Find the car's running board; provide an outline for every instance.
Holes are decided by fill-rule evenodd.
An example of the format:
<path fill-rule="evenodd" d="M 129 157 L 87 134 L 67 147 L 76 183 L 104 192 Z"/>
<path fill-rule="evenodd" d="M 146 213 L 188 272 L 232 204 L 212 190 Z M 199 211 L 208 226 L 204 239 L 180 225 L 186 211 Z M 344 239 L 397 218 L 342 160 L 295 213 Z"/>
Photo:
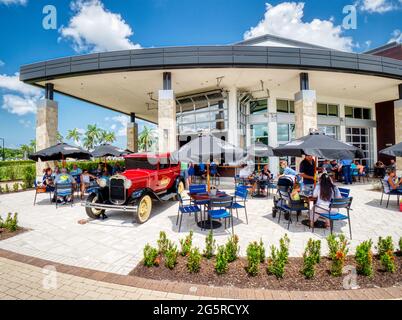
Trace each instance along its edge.
<path fill-rule="evenodd" d="M 170 193 L 168 194 L 167 194 L 161 197 L 160 198 L 161 201 L 167 201 L 171 199 L 176 196 L 176 193 Z"/>
<path fill-rule="evenodd" d="M 88 208 L 99 209 L 97 210 L 107 209 L 111 209 L 121 211 L 133 212 L 137 212 L 138 208 L 138 206 L 131 206 L 113 205 L 109 204 L 91 203 L 82 203 L 81 205 Z"/>

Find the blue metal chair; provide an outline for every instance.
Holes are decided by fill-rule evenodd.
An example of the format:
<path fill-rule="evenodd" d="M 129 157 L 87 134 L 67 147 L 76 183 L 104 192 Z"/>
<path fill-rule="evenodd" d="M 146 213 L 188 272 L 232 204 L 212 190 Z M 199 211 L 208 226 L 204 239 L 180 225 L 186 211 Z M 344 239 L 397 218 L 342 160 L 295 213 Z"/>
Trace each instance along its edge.
<path fill-rule="evenodd" d="M 64 198 L 70 196 L 71 198 L 70 203 L 72 207 L 74 200 L 73 194 L 74 190 L 73 189 L 74 187 L 72 183 L 56 183 L 55 186 L 55 194 L 56 210 L 58 206 L 58 197 L 62 197 Z"/>
<path fill-rule="evenodd" d="M 226 196 L 224 197 L 220 197 L 212 199 L 209 201 L 209 205 L 208 214 L 210 222 L 212 233 L 213 231 L 212 224 L 212 220 L 221 219 L 225 219 L 225 229 L 227 225 L 227 219 L 229 219 L 229 223 L 231 224 L 232 230 L 232 235 L 234 235 L 233 216 L 232 214 L 233 198 L 232 196 Z"/>
<path fill-rule="evenodd" d="M 338 190 L 339 190 L 342 197 L 343 198 L 348 198 L 350 193 L 350 189 L 344 188 L 338 188 Z"/>
<path fill-rule="evenodd" d="M 291 214 L 292 212 L 296 212 L 309 211 L 308 207 L 307 207 L 305 202 L 302 200 L 292 200 L 291 197 L 291 192 L 288 187 L 284 186 L 279 186 L 278 190 L 279 198 L 278 203 L 277 201 L 276 206 L 279 212 L 278 221 L 279 224 L 280 222 L 282 212 L 287 213 L 285 212 L 289 213 L 288 225 L 288 229 L 289 231 L 290 224 L 292 221 Z M 298 215 L 296 215 L 296 219 L 298 223 Z"/>
<path fill-rule="evenodd" d="M 350 238 L 352 240 L 352 234 L 350 218 L 351 202 L 352 204 L 353 197 L 346 197 L 348 198 L 332 199 L 328 208 L 324 208 L 314 204 L 313 212 L 318 215 L 329 220 L 330 222 L 330 229 L 331 235 L 333 232 L 333 225 L 334 221 L 346 220 L 347 218 L 349 224 Z M 346 209 L 347 214 L 346 215 L 337 211 L 340 209 Z M 326 213 L 316 213 L 316 208 L 320 208 L 322 210 Z M 314 223 L 311 231 L 314 232 Z M 334 209 L 338 209 L 335 212 Z"/>
<path fill-rule="evenodd" d="M 389 182 L 383 179 L 380 179 L 380 180 L 382 187 L 382 192 L 380 204 L 381 206 L 382 204 L 384 194 L 389 196 L 388 197 L 386 207 L 387 209 L 388 207 L 391 194 L 392 195 L 396 195 L 397 197 L 397 203 L 399 206 L 399 200 L 400 196 L 402 193 L 400 190 L 395 190 L 391 189 Z M 389 190 L 388 192 L 384 190 Z"/>
<path fill-rule="evenodd" d="M 189 187 L 189 193 L 192 194 L 198 194 L 207 193 L 207 185 L 205 184 L 191 184 Z"/>
<path fill-rule="evenodd" d="M 184 202 L 187 201 L 191 201 L 191 199 L 182 199 L 181 195 L 177 192 L 177 197 L 179 201 L 179 206 L 177 215 L 176 226 L 179 222 L 179 227 L 178 232 L 180 232 L 182 221 L 183 215 L 186 214 L 191 215 L 191 213 L 194 213 L 196 222 L 198 222 L 198 215 L 201 211 L 201 209 L 196 205 L 185 205 Z"/>
<path fill-rule="evenodd" d="M 248 217 L 247 213 L 246 204 L 248 194 L 248 190 L 249 189 L 244 186 L 240 185 L 235 188 L 235 191 L 233 203 L 231 209 L 235 209 L 236 211 L 237 217 L 238 219 L 238 209 L 244 209 L 246 218 L 246 222 L 248 225 Z"/>

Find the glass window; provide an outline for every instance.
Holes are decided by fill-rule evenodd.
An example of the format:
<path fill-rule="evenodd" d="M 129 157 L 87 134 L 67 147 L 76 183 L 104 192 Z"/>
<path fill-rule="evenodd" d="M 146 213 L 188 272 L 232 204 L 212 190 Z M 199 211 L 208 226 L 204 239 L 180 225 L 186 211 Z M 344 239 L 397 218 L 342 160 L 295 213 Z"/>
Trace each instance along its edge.
<path fill-rule="evenodd" d="M 290 100 L 288 101 L 289 105 L 289 113 L 293 113 L 295 112 L 294 101 Z"/>
<path fill-rule="evenodd" d="M 346 128 L 346 141 L 357 147 L 362 149 L 364 152 L 364 158 L 359 161 L 364 165 L 372 165 L 373 161 L 373 152 L 371 143 L 370 138 L 370 130 L 367 128 L 348 127 L 350 128 Z"/>
<path fill-rule="evenodd" d="M 278 141 L 289 141 L 289 125 L 287 124 L 278 124 L 277 127 L 277 137 Z"/>
<path fill-rule="evenodd" d="M 147 169 L 156 170 L 157 168 L 156 164 L 151 163 L 148 158 L 144 157 L 146 158 L 126 158 L 125 161 L 125 167 L 127 170 L 132 169 Z"/>
<path fill-rule="evenodd" d="M 283 112 L 288 113 L 288 101 L 286 100 L 279 100 L 278 98 L 277 103 L 277 112 Z"/>
<path fill-rule="evenodd" d="M 317 111 L 318 115 L 327 115 L 327 106 L 326 104 L 318 103 L 317 106 Z"/>
<path fill-rule="evenodd" d="M 345 106 L 345 117 L 352 118 L 353 118 L 353 107 Z"/>
<path fill-rule="evenodd" d="M 250 114 L 262 114 L 267 113 L 267 99 L 261 99 L 263 100 L 251 101 L 250 104 Z"/>
<path fill-rule="evenodd" d="M 328 107 L 328 115 L 331 116 L 338 116 L 338 105 L 329 104 Z"/>
<path fill-rule="evenodd" d="M 371 120 L 371 110 L 366 108 L 364 108 L 363 111 L 363 119 L 370 120 Z"/>
<path fill-rule="evenodd" d="M 362 119 L 362 109 L 360 108 L 354 108 L 353 112 L 354 116 L 354 118 L 358 119 Z"/>

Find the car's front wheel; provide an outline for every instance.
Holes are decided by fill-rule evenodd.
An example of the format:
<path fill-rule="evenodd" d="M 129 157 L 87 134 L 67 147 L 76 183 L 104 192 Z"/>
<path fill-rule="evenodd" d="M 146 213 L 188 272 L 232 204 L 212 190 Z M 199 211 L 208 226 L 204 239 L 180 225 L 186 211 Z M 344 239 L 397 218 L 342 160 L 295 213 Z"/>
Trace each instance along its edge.
<path fill-rule="evenodd" d="M 152 207 L 152 200 L 150 196 L 148 195 L 143 195 L 138 202 L 137 217 L 137 222 L 141 223 L 141 224 L 145 222 L 149 219 L 151 213 Z"/>
<path fill-rule="evenodd" d="M 98 219 L 104 214 L 105 210 L 101 209 L 97 209 L 88 207 L 86 207 L 86 213 L 90 218 L 94 219 Z M 93 204 L 96 203 L 101 203 L 97 194 L 95 193 L 93 193 L 89 195 L 86 202 L 89 203 Z"/>

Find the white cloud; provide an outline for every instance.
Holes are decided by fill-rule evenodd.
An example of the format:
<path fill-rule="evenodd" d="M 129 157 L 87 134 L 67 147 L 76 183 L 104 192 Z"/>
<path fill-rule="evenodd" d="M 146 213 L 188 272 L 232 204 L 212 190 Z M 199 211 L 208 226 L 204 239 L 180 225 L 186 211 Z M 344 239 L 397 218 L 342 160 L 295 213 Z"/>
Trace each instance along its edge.
<path fill-rule="evenodd" d="M 3 96 L 3 103 L 2 108 L 11 113 L 14 114 L 21 115 L 19 116 L 25 115 L 31 113 L 36 113 L 37 107 L 36 109 L 37 100 L 39 100 L 35 97 L 23 97 L 16 95 L 10 94 L 6 94 L 4 95 Z"/>
<path fill-rule="evenodd" d="M 134 34 L 131 27 L 126 23 L 120 14 L 113 13 L 106 9 L 100 0 L 77 0 L 72 2 L 71 7 L 75 14 L 70 20 L 67 27 L 62 26 L 59 30 L 62 38 L 66 38 L 72 40 L 74 50 L 78 52 L 98 52 L 128 49 L 137 49 L 142 47 L 138 44 L 133 44 L 129 38 Z"/>
<path fill-rule="evenodd" d="M 0 61 L 0 67 L 3 67 L 5 64 L 5 62 L 1 60 Z"/>
<path fill-rule="evenodd" d="M 0 0 L 1 5 L 2 4 L 9 5 L 13 4 L 20 5 L 26 5 L 27 1 L 28 0 Z"/>
<path fill-rule="evenodd" d="M 388 41 L 390 42 L 393 42 L 402 43 L 402 34 L 401 30 L 397 29 L 395 30 L 394 30 L 392 34 L 392 38 Z"/>
<path fill-rule="evenodd" d="M 388 12 L 394 10 L 398 8 L 398 6 L 395 1 L 389 0 L 359 0 L 357 3 L 361 11 L 365 11 L 369 13 L 383 13 Z"/>
<path fill-rule="evenodd" d="M 20 118 L 19 123 L 26 128 L 28 128 L 32 127 L 32 122 L 29 120 L 21 119 Z"/>
<path fill-rule="evenodd" d="M 342 29 L 340 25 L 334 25 L 333 19 L 325 20 L 321 20 L 316 18 L 308 22 L 303 21 L 304 9 L 304 3 L 288 2 L 284 2 L 274 6 L 268 3 L 266 5 L 266 11 L 263 18 L 256 26 L 245 32 L 244 39 L 249 39 L 266 34 L 270 34 L 323 46 L 330 48 L 346 51 L 351 51 L 354 45 L 352 37 L 346 37 L 342 35 Z"/>
<path fill-rule="evenodd" d="M 3 95 L 3 102 L 2 109 L 6 110 L 12 114 L 23 115 L 30 113 L 36 113 L 36 105 L 41 96 L 41 89 L 28 85 L 24 83 L 19 80 L 19 73 L 15 73 L 12 77 L 4 74 L 0 76 L 0 89 L 4 90 L 7 92 L 12 92 L 11 94 L 9 93 Z"/>
<path fill-rule="evenodd" d="M 37 96 L 41 94 L 41 90 L 40 89 L 30 85 L 28 85 L 23 82 L 19 80 L 19 74 L 18 72 L 13 75 L 14 76 L 9 76 L 4 74 L 0 76 L 0 89 L 3 89 L 20 93 L 24 95 Z"/>
<path fill-rule="evenodd" d="M 129 117 L 125 115 L 119 115 L 117 116 L 109 117 L 105 117 L 105 120 L 112 123 L 110 127 L 111 130 L 115 132 L 117 137 L 123 137 L 127 135 L 127 126 L 129 121 Z"/>

